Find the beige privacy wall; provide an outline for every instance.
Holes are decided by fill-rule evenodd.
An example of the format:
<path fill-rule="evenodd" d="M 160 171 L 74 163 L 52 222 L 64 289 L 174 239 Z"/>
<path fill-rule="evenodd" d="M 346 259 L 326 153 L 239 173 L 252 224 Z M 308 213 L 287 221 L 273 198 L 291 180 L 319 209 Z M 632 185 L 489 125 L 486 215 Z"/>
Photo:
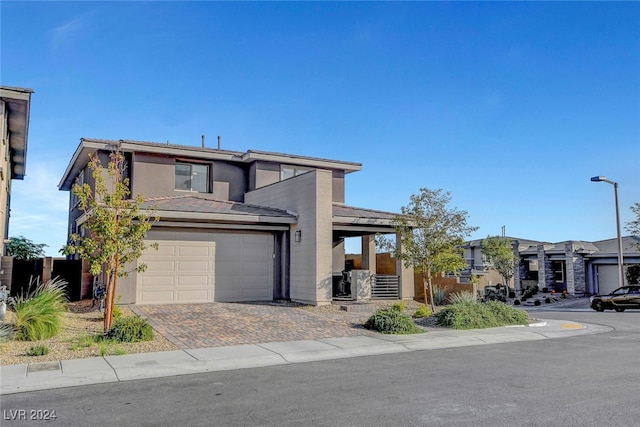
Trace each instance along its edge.
<path fill-rule="evenodd" d="M 333 177 L 331 171 L 315 170 L 310 172 L 248 192 L 245 196 L 246 203 L 288 210 L 298 215 L 298 223 L 291 226 L 290 275 L 290 296 L 292 300 L 313 304 L 329 304 L 332 299 L 332 197 Z M 299 242 L 295 242 L 295 233 L 298 229 L 302 234 Z"/>

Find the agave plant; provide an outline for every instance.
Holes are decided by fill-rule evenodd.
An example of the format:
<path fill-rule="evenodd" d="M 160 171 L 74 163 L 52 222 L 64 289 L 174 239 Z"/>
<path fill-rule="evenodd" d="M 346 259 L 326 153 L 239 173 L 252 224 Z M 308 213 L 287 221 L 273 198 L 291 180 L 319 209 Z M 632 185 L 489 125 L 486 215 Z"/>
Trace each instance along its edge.
<path fill-rule="evenodd" d="M 448 300 L 450 304 L 464 304 L 477 303 L 477 297 L 471 292 L 464 291 L 456 293 L 449 295 Z"/>
<path fill-rule="evenodd" d="M 447 300 L 448 293 L 447 293 L 446 289 L 438 287 L 439 286 L 434 286 L 433 288 L 433 292 L 434 304 L 438 306 L 443 305 Z"/>

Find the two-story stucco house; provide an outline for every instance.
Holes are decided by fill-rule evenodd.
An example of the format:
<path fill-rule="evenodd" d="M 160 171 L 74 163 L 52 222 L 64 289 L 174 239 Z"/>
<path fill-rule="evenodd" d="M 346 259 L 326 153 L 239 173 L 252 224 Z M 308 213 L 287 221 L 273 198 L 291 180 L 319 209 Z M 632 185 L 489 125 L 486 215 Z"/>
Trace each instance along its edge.
<path fill-rule="evenodd" d="M 29 124 L 31 95 L 34 90 L 23 88 L 1 86 L 0 91 L 0 133 L 2 140 L 0 150 L 0 236 L 2 236 L 2 248 L 1 255 L 5 255 L 5 246 L 4 242 L 8 237 L 8 227 L 10 212 L 10 205 L 11 183 L 12 179 L 23 180 L 26 172 L 27 143 Z"/>
<path fill-rule="evenodd" d="M 139 261 L 148 265 L 147 271 L 119 280 L 118 292 L 122 297 L 121 302 L 143 304 L 287 299 L 312 304 L 330 304 L 334 295 L 334 281 L 345 267 L 344 238 L 361 236 L 364 262 L 352 289 L 353 298 L 367 299 L 375 282 L 375 233 L 394 233 L 391 221 L 396 214 L 345 206 L 345 177 L 362 169 L 358 163 L 259 151 L 240 152 L 211 148 L 122 140 L 118 141 L 82 139 L 58 185 L 61 190 L 70 191 L 75 182 L 92 182 L 87 166 L 90 153 L 97 152 L 106 166 L 110 151 L 117 147 L 125 153 L 131 194 L 145 197 L 145 208 L 154 210 L 159 217 L 147 237 L 149 243 L 158 243 L 158 250 L 148 249 Z M 413 274 L 399 264 L 399 298 L 413 298 Z M 71 192 L 69 222 L 69 234 L 80 231 L 83 217 Z"/>

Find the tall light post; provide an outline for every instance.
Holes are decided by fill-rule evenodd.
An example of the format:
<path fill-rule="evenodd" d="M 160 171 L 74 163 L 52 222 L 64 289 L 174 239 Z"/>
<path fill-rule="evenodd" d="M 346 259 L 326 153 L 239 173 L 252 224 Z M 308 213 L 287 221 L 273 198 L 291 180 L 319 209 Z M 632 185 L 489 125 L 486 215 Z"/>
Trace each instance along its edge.
<path fill-rule="evenodd" d="M 590 178 L 592 182 L 605 182 L 613 185 L 614 187 L 615 202 L 616 214 L 617 234 L 618 246 L 618 264 L 619 286 L 623 286 L 624 284 L 623 254 L 623 248 L 621 235 L 620 222 L 619 208 L 618 197 L 618 183 L 610 180 L 603 176 L 598 176 Z"/>

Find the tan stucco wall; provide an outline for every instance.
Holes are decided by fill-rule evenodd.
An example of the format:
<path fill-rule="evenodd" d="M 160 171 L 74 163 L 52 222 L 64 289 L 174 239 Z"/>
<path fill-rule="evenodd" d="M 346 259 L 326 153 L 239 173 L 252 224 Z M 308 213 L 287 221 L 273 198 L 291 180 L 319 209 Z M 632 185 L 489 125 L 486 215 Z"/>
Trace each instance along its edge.
<path fill-rule="evenodd" d="M 345 203 L 345 175 L 343 171 L 333 171 L 332 193 L 332 198 L 334 202 L 339 203 Z"/>
<path fill-rule="evenodd" d="M 332 259 L 332 270 L 335 274 L 343 271 L 345 267 L 345 246 L 344 239 L 337 242 L 333 242 Z"/>
<path fill-rule="evenodd" d="M 332 299 L 332 271 L 333 267 L 332 228 L 332 172 L 323 170 L 317 170 L 249 192 L 245 196 L 245 202 L 292 211 L 298 213 L 298 223 L 291 227 L 290 273 L 290 296 L 292 300 L 313 304 L 329 304 Z M 301 233 L 301 242 L 295 242 L 295 233 L 299 229 Z"/>
<path fill-rule="evenodd" d="M 249 189 L 252 190 L 260 188 L 280 181 L 280 164 L 267 162 L 254 162 L 251 167 Z"/>

